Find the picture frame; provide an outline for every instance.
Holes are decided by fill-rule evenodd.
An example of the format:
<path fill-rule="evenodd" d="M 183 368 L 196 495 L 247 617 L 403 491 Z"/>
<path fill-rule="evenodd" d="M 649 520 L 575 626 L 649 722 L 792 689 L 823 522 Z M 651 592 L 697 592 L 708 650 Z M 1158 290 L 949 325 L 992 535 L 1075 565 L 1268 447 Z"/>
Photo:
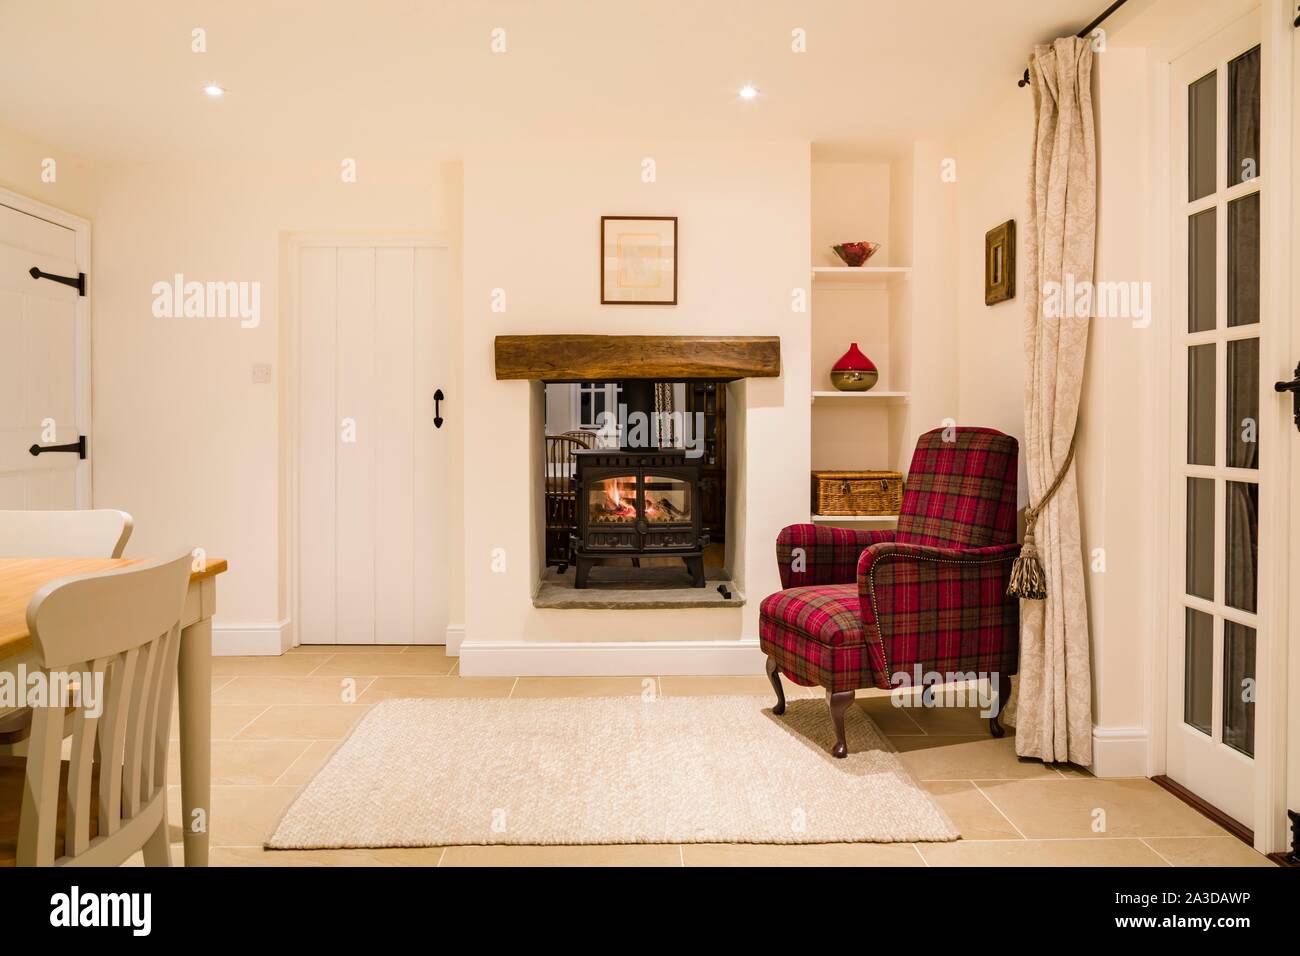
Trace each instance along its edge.
<path fill-rule="evenodd" d="M 987 231 L 985 242 L 985 305 L 993 305 L 1015 297 L 1015 220 L 1009 220 Z"/>
<path fill-rule="evenodd" d="M 677 247 L 678 219 L 674 216 L 600 216 L 600 260 L 601 304 L 624 305 L 677 305 Z"/>

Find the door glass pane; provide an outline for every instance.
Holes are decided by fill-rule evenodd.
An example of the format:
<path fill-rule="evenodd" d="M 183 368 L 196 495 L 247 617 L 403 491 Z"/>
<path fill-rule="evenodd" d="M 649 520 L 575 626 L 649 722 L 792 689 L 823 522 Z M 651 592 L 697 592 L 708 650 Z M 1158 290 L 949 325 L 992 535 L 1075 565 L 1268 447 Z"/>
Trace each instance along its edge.
<path fill-rule="evenodd" d="M 1216 324 L 1216 211 L 1213 207 L 1190 217 L 1188 223 L 1188 332 L 1196 332 L 1214 329 Z"/>
<path fill-rule="evenodd" d="M 1228 325 L 1234 327 L 1259 322 L 1260 238 L 1259 216 L 1260 196 L 1257 192 L 1229 203 L 1227 208 L 1228 222 L 1227 276 L 1228 288 Z"/>
<path fill-rule="evenodd" d="M 1214 192 L 1216 152 L 1215 148 L 1216 124 L 1217 73 L 1213 72 L 1188 86 L 1188 168 L 1189 202 Z"/>
<path fill-rule="evenodd" d="M 1258 46 L 1228 63 L 1228 154 L 1227 187 L 1259 176 L 1260 142 L 1260 50 Z"/>
<path fill-rule="evenodd" d="M 1215 347 L 1214 343 L 1209 343 L 1188 348 L 1187 407 L 1187 460 L 1189 464 L 1214 465 L 1214 450 L 1216 390 Z"/>
<path fill-rule="evenodd" d="M 645 519 L 651 523 L 688 523 L 692 520 L 691 511 L 691 486 L 687 481 L 666 477 L 647 475 L 644 483 Z"/>
<path fill-rule="evenodd" d="M 1184 722 L 1207 735 L 1211 735 L 1213 699 L 1212 689 L 1213 673 L 1213 616 L 1187 607 L 1185 612 L 1184 707 Z"/>
<path fill-rule="evenodd" d="M 1224 635 L 1223 742 L 1253 758 L 1255 685 L 1255 655 L 1256 633 L 1253 628 L 1234 622 L 1224 620 Z"/>
<path fill-rule="evenodd" d="M 1214 575 L 1214 483 L 1212 479 L 1188 477 L 1187 482 L 1186 534 L 1186 593 L 1209 600 L 1213 600 Z"/>
<path fill-rule="evenodd" d="M 1256 612 L 1257 580 L 1258 501 L 1258 485 L 1254 483 L 1227 481 L 1225 492 L 1226 525 L 1225 542 L 1225 601 L 1229 606 L 1251 612 Z"/>
<path fill-rule="evenodd" d="M 1245 339 L 1227 343 L 1227 369 L 1226 461 L 1229 467 L 1258 468 L 1259 339 Z"/>
<path fill-rule="evenodd" d="M 593 482 L 587 494 L 588 516 L 588 525 L 635 522 L 637 515 L 636 502 L 637 479 L 634 475 L 604 479 Z"/>

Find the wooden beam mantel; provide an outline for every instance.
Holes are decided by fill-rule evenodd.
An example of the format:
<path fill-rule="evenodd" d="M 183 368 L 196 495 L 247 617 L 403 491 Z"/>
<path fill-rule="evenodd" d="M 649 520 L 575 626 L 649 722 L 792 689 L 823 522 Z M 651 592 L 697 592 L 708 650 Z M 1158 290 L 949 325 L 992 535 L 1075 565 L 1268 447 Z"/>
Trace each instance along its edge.
<path fill-rule="evenodd" d="M 640 335 L 551 334 L 547 335 L 504 335 L 495 337 L 495 364 L 497 380 L 582 381 L 604 381 L 641 378 L 668 381 L 695 379 L 727 380 L 780 376 L 780 339 L 776 336 L 696 336 Z"/>

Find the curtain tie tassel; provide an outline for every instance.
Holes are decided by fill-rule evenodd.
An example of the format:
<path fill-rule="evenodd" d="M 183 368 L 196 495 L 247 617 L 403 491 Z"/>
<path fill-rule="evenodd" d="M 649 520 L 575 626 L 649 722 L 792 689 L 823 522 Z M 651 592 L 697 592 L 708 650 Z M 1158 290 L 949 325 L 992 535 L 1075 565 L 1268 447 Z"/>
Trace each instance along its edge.
<path fill-rule="evenodd" d="M 1032 523 L 1026 526 L 1024 541 L 1019 555 L 1012 565 L 1007 592 L 1008 596 L 1032 600 L 1046 600 L 1046 582 L 1045 573 L 1039 558 L 1035 542 Z"/>
<path fill-rule="evenodd" d="M 1024 539 L 1020 553 L 1013 563 L 1007 589 L 1007 596 L 1031 600 L 1045 600 L 1047 593 L 1045 572 L 1037 550 L 1034 533 L 1036 519 L 1045 508 L 1061 485 L 1071 465 L 1075 451 L 1075 439 L 1078 433 L 1076 429 L 1072 436 L 1065 460 L 1050 487 L 1036 506 L 1027 507 Z"/>

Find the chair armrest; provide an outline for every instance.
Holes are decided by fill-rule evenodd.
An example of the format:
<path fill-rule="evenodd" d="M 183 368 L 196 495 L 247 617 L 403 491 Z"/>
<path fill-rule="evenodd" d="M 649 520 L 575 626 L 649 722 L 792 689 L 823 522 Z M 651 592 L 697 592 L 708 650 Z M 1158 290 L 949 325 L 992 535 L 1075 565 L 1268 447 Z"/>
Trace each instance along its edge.
<path fill-rule="evenodd" d="M 860 555 L 871 546 L 892 541 L 895 533 L 892 529 L 880 530 L 846 529 L 806 524 L 784 527 L 778 536 L 776 546 L 777 562 L 783 588 L 811 585 L 854 583 Z"/>
<path fill-rule="evenodd" d="M 891 542 L 871 546 L 858 560 L 857 577 L 861 611 L 869 642 L 878 641 L 891 684 L 904 680 L 914 683 L 918 672 L 961 673 L 1015 673 L 1019 631 L 1019 600 L 1006 594 L 1013 563 L 1021 551 L 1019 543 L 972 549 L 921 546 Z"/>

